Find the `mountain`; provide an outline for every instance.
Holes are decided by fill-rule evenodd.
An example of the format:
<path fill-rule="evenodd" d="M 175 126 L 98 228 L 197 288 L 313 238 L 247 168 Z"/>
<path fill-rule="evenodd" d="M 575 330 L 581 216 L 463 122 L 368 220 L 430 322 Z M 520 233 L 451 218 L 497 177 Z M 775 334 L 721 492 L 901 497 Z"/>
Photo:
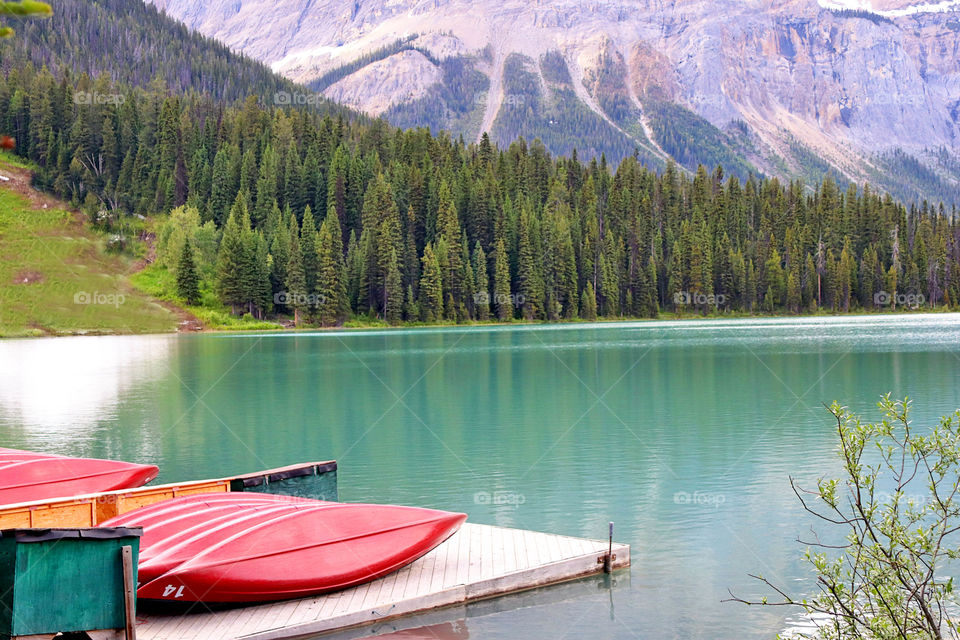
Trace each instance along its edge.
<path fill-rule="evenodd" d="M 265 65 L 194 31 L 143 2 L 127 0 L 56 0 L 55 10 L 49 19 L 20 21 L 16 25 L 16 37 L 0 40 L 0 70 L 4 73 L 29 66 L 39 69 L 44 65 L 57 74 L 61 71 L 75 79 L 82 74 L 132 86 L 144 87 L 153 83 L 166 90 L 177 93 L 204 93 L 216 99 L 228 102 L 240 101 L 251 95 L 272 98 L 276 93 L 296 91 L 296 84 L 281 77 Z M 325 103 L 324 108 L 346 112 L 330 103 Z"/>
<path fill-rule="evenodd" d="M 552 153 L 567 154 L 575 147 L 582 158 L 604 153 L 613 163 L 634 152 L 657 168 L 670 156 L 688 169 L 719 164 L 741 176 L 752 171 L 814 181 L 829 173 L 841 182 L 873 180 L 902 198 L 960 199 L 960 0 L 929 4 L 906 0 L 644 0 L 357 0 L 351 3 L 277 0 L 267 12 L 254 0 L 152 0 L 168 14 L 332 98 L 401 126 L 429 126 L 474 140 L 485 130 L 504 146 L 517 135 L 541 138 Z"/>
<path fill-rule="evenodd" d="M 520 54 L 510 54 L 483 94 L 501 96 L 493 127 L 502 136 L 512 128 L 584 150 L 624 149 L 644 132 L 643 121 L 625 141 L 614 116 L 637 109 L 662 148 L 675 143 L 679 158 L 708 153 L 729 168 L 685 173 L 669 162 L 660 174 L 629 156 L 617 165 L 550 156 L 544 143 L 515 140 L 505 147 L 416 129 L 397 130 L 381 119 L 346 117 L 289 79 L 273 78 L 262 64 L 237 55 L 134 0 L 63 1 L 64 16 L 5 43 L 0 68 L 0 128 L 18 156 L 31 164 L 33 185 L 70 201 L 110 252 L 154 261 L 136 282 L 167 301 L 201 302 L 197 317 L 230 326 L 240 313 L 242 326 L 267 318 L 294 318 L 294 323 L 485 321 L 494 315 L 502 321 L 656 316 L 662 308 L 676 313 L 874 311 L 893 306 L 956 307 L 960 298 L 960 218 L 955 207 L 901 204 L 869 184 L 840 188 L 830 177 L 808 185 L 733 175 L 753 162 L 721 131 L 672 100 L 661 85 L 642 86 L 636 103 L 621 101 L 622 78 L 612 51 L 608 71 L 577 72 L 561 53 L 546 52 L 533 68 Z M 359 72 L 389 90 L 394 72 L 382 62 L 409 60 L 426 74 L 433 64 L 439 79 L 427 89 L 464 113 L 485 110 L 484 100 L 464 100 L 486 82 L 466 58 L 410 47 L 423 37 L 406 35 L 314 79 L 332 94 Z M 69 305 L 75 291 L 59 298 L 30 296 L 29 289 L 54 272 L 16 251 L 0 261 L 16 284 L 15 299 Z M 33 322 L 29 308 L 17 304 L 18 326 Z M 657 148 L 650 142 L 640 154 L 654 162 Z M 604 120 L 583 101 L 591 99 L 610 120 Z M 746 145 L 751 131 L 744 124 L 738 138 Z M 153 255 L 139 242 L 155 238 Z M 679 118 L 676 128 L 665 127 L 666 118 Z M 904 166 L 917 160 L 900 151 Z M 651 70 L 665 66 L 651 58 Z"/>

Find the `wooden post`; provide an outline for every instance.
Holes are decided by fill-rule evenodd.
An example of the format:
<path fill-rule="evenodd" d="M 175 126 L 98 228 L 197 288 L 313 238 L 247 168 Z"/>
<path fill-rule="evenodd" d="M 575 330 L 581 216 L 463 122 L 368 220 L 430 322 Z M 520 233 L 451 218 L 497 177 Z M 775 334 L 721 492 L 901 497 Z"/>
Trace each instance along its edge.
<path fill-rule="evenodd" d="M 604 558 L 603 569 L 604 573 L 612 573 L 613 559 L 612 548 L 614 524 L 613 522 L 609 522 L 608 552 Z"/>
<path fill-rule="evenodd" d="M 134 571 L 132 551 L 132 547 L 128 545 L 121 548 L 122 558 L 124 593 L 125 618 L 126 622 L 126 640 L 136 640 L 136 615 L 135 608 L 136 586 L 134 578 Z"/>

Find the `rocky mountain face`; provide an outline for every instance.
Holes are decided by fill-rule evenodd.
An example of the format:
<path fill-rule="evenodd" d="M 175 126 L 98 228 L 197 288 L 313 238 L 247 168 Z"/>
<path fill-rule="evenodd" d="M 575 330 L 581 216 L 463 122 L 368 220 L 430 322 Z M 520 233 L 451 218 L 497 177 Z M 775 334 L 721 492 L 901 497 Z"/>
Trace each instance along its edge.
<path fill-rule="evenodd" d="M 432 126 L 475 140 L 485 131 L 502 144 L 517 136 L 538 137 L 556 154 L 577 150 L 581 158 L 604 153 L 611 162 L 635 152 L 656 166 L 672 158 L 686 167 L 722 164 L 728 172 L 742 175 L 752 171 L 815 180 L 830 172 L 841 181 L 872 180 L 904 198 L 922 197 L 960 202 L 960 1 L 870 0 L 352 0 L 277 0 L 266 7 L 255 0 L 153 0 L 160 8 L 194 28 L 273 66 L 275 70 L 321 93 L 401 126 Z"/>

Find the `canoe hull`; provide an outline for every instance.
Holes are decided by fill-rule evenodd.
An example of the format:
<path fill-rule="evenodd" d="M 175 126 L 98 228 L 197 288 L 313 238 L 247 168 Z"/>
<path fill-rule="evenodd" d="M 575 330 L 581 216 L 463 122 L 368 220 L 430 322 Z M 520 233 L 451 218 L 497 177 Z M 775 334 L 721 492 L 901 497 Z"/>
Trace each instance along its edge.
<path fill-rule="evenodd" d="M 13 504 L 139 487 L 156 478 L 159 470 L 156 466 L 136 464 L 118 461 L 57 456 L 10 450 L 0 450 L 0 504 Z"/>
<path fill-rule="evenodd" d="M 329 503 L 304 501 L 282 505 L 248 507 L 231 517 L 221 510 L 214 515 L 216 522 L 206 531 L 196 527 L 186 534 L 173 534 L 175 543 L 159 540 L 142 548 L 146 560 L 141 564 L 142 580 L 137 598 L 170 602 L 241 603 L 264 602 L 317 595 L 362 584 L 394 572 L 426 554 L 454 534 L 466 519 L 467 515 L 402 506 Z M 126 523 L 140 524 L 128 514 Z M 145 525 L 145 538 L 150 535 Z"/>

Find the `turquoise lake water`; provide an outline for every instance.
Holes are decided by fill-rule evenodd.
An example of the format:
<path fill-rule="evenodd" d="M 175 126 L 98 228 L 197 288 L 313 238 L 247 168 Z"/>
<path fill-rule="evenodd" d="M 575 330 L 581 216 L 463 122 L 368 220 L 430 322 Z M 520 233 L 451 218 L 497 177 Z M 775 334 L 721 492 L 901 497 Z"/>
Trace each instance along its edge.
<path fill-rule="evenodd" d="M 838 400 L 874 419 L 881 393 L 914 399 L 914 420 L 923 425 L 960 407 L 960 314 L 800 319 L 730 320 L 325 333 L 64 338 L 0 342 L 0 445 L 79 456 L 106 457 L 159 464 L 162 482 L 230 475 L 311 460 L 339 460 L 341 500 L 409 504 L 468 512 L 470 521 L 604 539 L 608 521 L 615 521 L 617 540 L 632 544 L 633 568 L 610 579 L 602 577 L 456 609 L 378 629 L 421 625 L 401 637 L 482 638 L 769 638 L 794 623 L 789 612 L 722 603 L 728 588 L 745 597 L 762 595 L 746 574 L 759 572 L 799 594 L 811 584 L 796 540 L 810 525 L 789 488 L 789 475 L 807 483 L 838 472 L 833 421 L 822 405 Z"/>

